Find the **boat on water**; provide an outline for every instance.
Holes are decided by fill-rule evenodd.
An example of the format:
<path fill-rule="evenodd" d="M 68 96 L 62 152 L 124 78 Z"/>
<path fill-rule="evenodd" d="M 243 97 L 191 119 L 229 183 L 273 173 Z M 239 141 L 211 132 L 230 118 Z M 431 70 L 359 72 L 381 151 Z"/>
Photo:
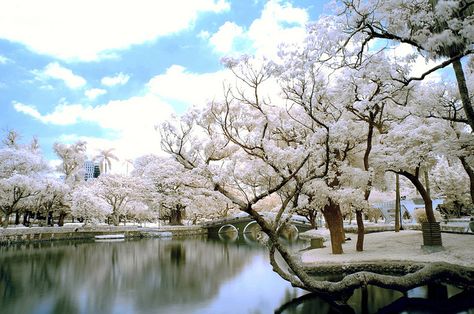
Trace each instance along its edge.
<path fill-rule="evenodd" d="M 96 235 L 95 238 L 96 241 L 121 241 L 125 240 L 125 235 L 123 234 L 105 234 L 101 235 Z"/>

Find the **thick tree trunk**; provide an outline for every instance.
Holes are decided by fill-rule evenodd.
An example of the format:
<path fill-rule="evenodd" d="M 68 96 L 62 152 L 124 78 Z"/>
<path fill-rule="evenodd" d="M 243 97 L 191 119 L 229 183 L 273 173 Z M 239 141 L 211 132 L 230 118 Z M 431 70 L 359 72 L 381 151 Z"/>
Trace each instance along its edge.
<path fill-rule="evenodd" d="M 15 225 L 19 225 L 20 223 L 20 215 L 19 211 L 16 211 L 15 214 Z"/>
<path fill-rule="evenodd" d="M 182 220 L 182 210 L 178 208 L 174 209 L 172 209 L 170 210 L 169 223 L 171 225 L 183 225 Z"/>
<path fill-rule="evenodd" d="M 459 157 L 463 167 L 468 175 L 470 182 L 470 193 L 471 201 L 474 205 L 474 170 L 468 163 L 465 157 Z"/>
<path fill-rule="evenodd" d="M 114 226 L 118 226 L 120 221 L 119 215 L 114 213 L 111 213 L 113 214 L 109 217 L 111 221 Z"/>
<path fill-rule="evenodd" d="M 50 226 L 54 226 L 53 213 L 51 210 L 49 213 L 48 211 L 47 221 L 47 225 Z"/>
<path fill-rule="evenodd" d="M 58 219 L 58 226 L 62 227 L 63 225 L 64 227 L 64 222 L 66 215 L 66 213 L 63 213 L 61 212 Z"/>
<path fill-rule="evenodd" d="M 431 197 L 430 198 L 429 190 L 425 188 L 419 179 L 419 169 L 416 170 L 416 175 L 406 172 L 402 172 L 401 174 L 408 178 L 415 186 L 417 190 L 420 194 L 424 202 L 427 219 L 427 223 L 424 223 L 425 227 L 424 228 L 422 223 L 423 241 L 424 245 L 429 246 L 442 246 L 442 239 L 441 232 L 439 226 L 439 222 L 437 225 L 434 215 Z"/>
<path fill-rule="evenodd" d="M 465 114 L 472 131 L 474 131 L 474 112 L 468 90 L 464 73 L 460 59 L 456 59 L 452 64 L 455 73 L 459 91 L 461 98 Z"/>
<path fill-rule="evenodd" d="M 427 217 L 428 222 L 432 223 L 436 222 L 433 211 L 432 202 L 431 198 L 427 190 L 420 181 L 418 176 L 405 171 L 400 173 L 410 180 L 420 194 L 424 202 L 426 215 Z"/>
<path fill-rule="evenodd" d="M 7 228 L 9 224 L 10 214 L 5 214 L 5 218 L 2 224 L 3 229 L 4 228 Z"/>
<path fill-rule="evenodd" d="M 29 224 L 29 219 L 30 213 L 29 211 L 25 211 L 24 215 L 23 216 L 23 224 L 24 226 L 28 226 Z"/>
<path fill-rule="evenodd" d="M 339 205 L 334 203 L 330 200 L 328 205 L 325 206 L 323 210 L 323 214 L 329 229 L 330 233 L 332 252 L 334 254 L 343 254 L 342 244 L 345 240 L 344 237 L 343 220 Z"/>
<path fill-rule="evenodd" d="M 356 246 L 356 251 L 363 251 L 364 238 L 365 230 L 363 219 L 363 212 L 358 210 L 356 212 L 356 219 L 358 228 L 357 231 L 357 236 L 358 234 Z"/>

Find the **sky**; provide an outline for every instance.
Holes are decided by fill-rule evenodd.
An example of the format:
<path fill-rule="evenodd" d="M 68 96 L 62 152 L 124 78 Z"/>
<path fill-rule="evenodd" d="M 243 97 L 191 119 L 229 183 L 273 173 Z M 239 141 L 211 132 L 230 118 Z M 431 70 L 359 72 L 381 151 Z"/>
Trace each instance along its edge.
<path fill-rule="evenodd" d="M 0 2 L 0 130 L 3 136 L 9 129 L 19 132 L 23 142 L 29 142 L 33 136 L 38 138 L 45 157 L 49 160 L 56 159 L 51 146 L 56 142 L 71 143 L 84 139 L 88 144 L 88 154 L 92 157 L 101 149 L 115 148 L 115 154 L 123 161 L 149 153 L 159 153 L 159 135 L 154 126 L 174 115 L 179 115 L 191 106 L 204 104 L 221 94 L 225 71 L 220 61 L 223 56 L 237 56 L 244 53 L 260 55 L 275 55 L 279 42 L 299 40 L 303 37 L 306 24 L 328 10 L 325 6 L 326 1 L 296 0 L 292 1 L 190 0 L 159 1 L 153 0 L 78 0 L 10 0 Z"/>

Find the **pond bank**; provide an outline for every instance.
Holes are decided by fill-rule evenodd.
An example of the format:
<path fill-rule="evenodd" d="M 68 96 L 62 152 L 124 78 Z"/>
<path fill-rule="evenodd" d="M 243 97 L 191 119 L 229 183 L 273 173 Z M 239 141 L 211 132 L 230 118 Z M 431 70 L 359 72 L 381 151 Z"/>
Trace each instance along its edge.
<path fill-rule="evenodd" d="M 98 235 L 122 234 L 127 238 L 160 237 L 179 237 L 199 235 L 207 235 L 207 229 L 197 226 L 164 226 L 157 228 L 153 228 L 134 226 L 95 226 L 91 227 L 73 226 L 64 226 L 62 227 L 32 227 L 0 229 L 0 245 L 7 245 L 15 243 L 60 240 L 68 240 L 91 239 Z"/>
<path fill-rule="evenodd" d="M 330 245 L 327 241 L 324 248 L 314 249 L 308 250 L 301 252 L 301 260 L 304 265 L 309 268 L 318 266 L 337 267 L 343 269 L 349 265 L 386 263 L 394 265 L 405 265 L 409 261 L 411 265 L 419 263 L 423 264 L 437 262 L 443 262 L 468 267 L 474 267 L 474 236 L 471 234 L 442 233 L 443 246 L 441 250 L 429 250 L 422 247 L 423 240 L 421 231 L 411 230 L 405 230 L 397 233 L 393 232 L 384 232 L 370 233 L 365 235 L 364 246 L 364 252 L 358 252 L 354 249 L 357 236 L 353 234 L 346 234 L 353 239 L 343 244 L 344 254 L 338 255 L 332 254 Z"/>

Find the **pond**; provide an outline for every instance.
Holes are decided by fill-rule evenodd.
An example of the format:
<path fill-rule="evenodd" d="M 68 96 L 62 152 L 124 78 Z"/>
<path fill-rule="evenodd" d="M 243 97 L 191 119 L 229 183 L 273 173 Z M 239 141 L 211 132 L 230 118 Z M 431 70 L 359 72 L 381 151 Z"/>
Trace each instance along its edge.
<path fill-rule="evenodd" d="M 341 306 L 331 301 L 315 295 L 307 296 L 306 292 L 292 287 L 273 272 L 269 264 L 267 254 L 261 246 L 238 241 L 233 243 L 203 238 L 179 239 L 146 239 L 115 242 L 72 241 L 33 243 L 0 248 L 0 313 L 69 313 L 275 313 L 330 313 L 339 312 L 372 313 L 385 308 L 388 313 L 406 303 L 417 313 L 432 313 L 419 311 L 420 306 L 410 301 L 432 298 L 445 301 L 437 309 L 452 306 L 454 298 L 458 297 L 456 303 L 467 302 L 461 310 L 468 308 L 467 313 L 474 313 L 468 301 L 473 298 L 472 293 L 452 288 L 417 288 L 404 295 L 399 292 L 373 287 L 363 290 L 357 290 L 348 302 L 348 306 Z"/>

